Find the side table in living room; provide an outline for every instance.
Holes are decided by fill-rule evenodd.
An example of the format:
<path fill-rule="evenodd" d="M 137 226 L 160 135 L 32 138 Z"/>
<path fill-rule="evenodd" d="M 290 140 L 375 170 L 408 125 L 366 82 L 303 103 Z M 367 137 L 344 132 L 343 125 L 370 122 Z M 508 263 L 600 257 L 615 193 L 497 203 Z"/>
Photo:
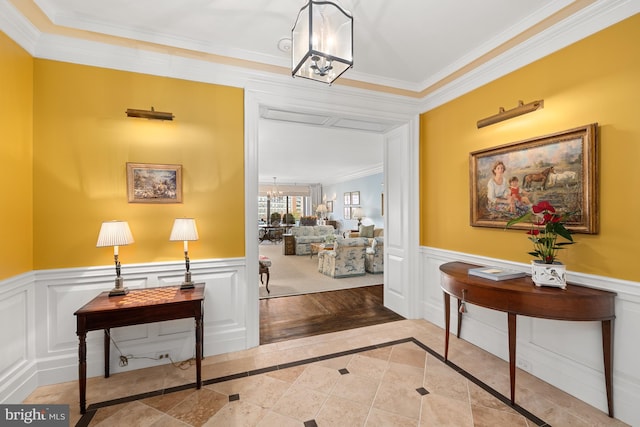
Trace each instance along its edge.
<path fill-rule="evenodd" d="M 283 234 L 284 243 L 283 246 L 283 254 L 286 255 L 295 255 L 295 243 L 294 236 L 291 234 Z"/>

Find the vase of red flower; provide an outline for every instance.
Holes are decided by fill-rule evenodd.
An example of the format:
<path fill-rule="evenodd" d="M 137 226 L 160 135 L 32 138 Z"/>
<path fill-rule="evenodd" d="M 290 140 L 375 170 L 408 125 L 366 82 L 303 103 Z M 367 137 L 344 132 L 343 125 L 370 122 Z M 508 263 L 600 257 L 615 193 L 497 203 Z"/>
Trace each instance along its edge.
<path fill-rule="evenodd" d="M 525 214 L 508 222 L 506 227 L 525 221 L 530 221 L 531 227 L 527 233 L 534 246 L 534 251 L 528 253 L 539 258 L 531 262 L 532 268 L 532 279 L 537 286 L 550 286 L 566 288 L 566 266 L 557 260 L 557 252 L 567 245 L 574 244 L 573 238 L 570 231 L 565 226 L 564 221 L 569 214 L 561 214 L 547 201 L 542 201 L 532 206 L 532 210 Z M 565 241 L 557 241 L 560 236 Z"/>
<path fill-rule="evenodd" d="M 555 261 L 551 264 L 546 264 L 539 260 L 532 260 L 531 264 L 532 280 L 536 286 L 547 286 L 558 287 L 564 289 L 566 288 L 566 267 L 562 262 Z"/>

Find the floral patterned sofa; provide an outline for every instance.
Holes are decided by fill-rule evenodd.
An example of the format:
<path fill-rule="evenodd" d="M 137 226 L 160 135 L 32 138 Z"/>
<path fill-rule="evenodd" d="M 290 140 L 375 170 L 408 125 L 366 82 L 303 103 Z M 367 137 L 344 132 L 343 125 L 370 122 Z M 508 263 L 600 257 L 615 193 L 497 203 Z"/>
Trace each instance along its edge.
<path fill-rule="evenodd" d="M 365 253 L 367 245 L 367 238 L 337 238 L 334 244 L 334 249 L 322 251 L 318 254 L 318 270 L 324 274 L 333 278 L 356 276 L 365 274 Z"/>
<path fill-rule="evenodd" d="M 305 226 L 293 227 L 290 232 L 293 236 L 295 244 L 295 255 L 308 255 L 312 252 L 310 247 L 311 243 L 324 243 L 326 240 L 326 236 L 333 235 L 335 230 L 333 226 L 329 225 L 324 225 L 320 226 L 316 225 L 317 226 Z"/>
<path fill-rule="evenodd" d="M 375 237 L 370 247 L 366 248 L 365 263 L 365 271 L 369 273 L 384 273 L 384 237 Z"/>

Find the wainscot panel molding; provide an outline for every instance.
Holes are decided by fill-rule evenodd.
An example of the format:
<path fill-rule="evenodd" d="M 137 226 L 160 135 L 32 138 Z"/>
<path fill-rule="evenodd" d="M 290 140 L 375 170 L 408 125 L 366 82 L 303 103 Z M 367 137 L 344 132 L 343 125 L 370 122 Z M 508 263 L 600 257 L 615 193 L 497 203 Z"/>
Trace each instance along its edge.
<path fill-rule="evenodd" d="M 0 403 L 19 403 L 39 386 L 78 380 L 78 342 L 74 312 L 101 292 L 110 290 L 114 287 L 115 272 L 113 266 L 35 271 L 0 282 L 0 322 L 11 327 L 0 329 L 0 339 L 8 349 L 0 354 Z M 218 260 L 191 260 L 191 270 L 194 281 L 206 283 L 205 296 L 203 334 L 204 338 L 203 356 L 209 356 L 247 349 L 246 264 L 244 257 Z M 170 363 L 166 360 L 156 360 L 158 355 L 168 353 L 173 361 L 178 362 L 194 357 L 195 337 L 193 319 L 178 320 L 111 329 L 111 335 L 117 346 L 111 345 L 111 372 L 116 373 Z M 129 264 L 122 267 L 125 288 L 133 289 L 178 285 L 184 280 L 184 262 Z M 92 331 L 87 334 L 87 365 L 88 377 L 103 375 L 103 331 Z M 119 364 L 120 352 L 129 359 L 126 367 Z"/>
<path fill-rule="evenodd" d="M 19 401 L 25 398 L 38 385 L 37 380 L 36 345 L 35 330 L 36 324 L 34 286 L 34 273 L 30 272 L 0 282 L 0 322 L 3 326 L 0 330 L 0 340 L 3 344 L 0 353 L 0 402 L 13 401 L 14 397 Z"/>
<path fill-rule="evenodd" d="M 600 322 L 573 322 L 557 321 L 517 316 L 517 367 L 522 369 L 607 413 Z M 640 342 L 637 338 L 637 329 L 640 324 L 640 283 L 614 279 L 607 277 L 568 272 L 568 281 L 582 285 L 617 292 L 614 344 L 614 365 L 613 376 L 615 417 L 632 425 L 640 425 L 640 414 L 637 410 L 637 405 L 640 400 L 640 372 L 637 368 L 637 356 L 640 352 Z M 420 251 L 421 288 L 420 297 L 423 318 L 444 328 L 443 293 L 440 287 L 440 265 L 453 261 L 460 261 L 474 264 L 495 266 L 530 273 L 530 265 L 433 248 L 422 247 Z M 460 337 L 507 361 L 508 359 L 507 314 L 468 304 Z M 457 305 L 452 303 L 452 325 L 457 321 Z M 457 339 L 454 331 L 451 339 Z"/>

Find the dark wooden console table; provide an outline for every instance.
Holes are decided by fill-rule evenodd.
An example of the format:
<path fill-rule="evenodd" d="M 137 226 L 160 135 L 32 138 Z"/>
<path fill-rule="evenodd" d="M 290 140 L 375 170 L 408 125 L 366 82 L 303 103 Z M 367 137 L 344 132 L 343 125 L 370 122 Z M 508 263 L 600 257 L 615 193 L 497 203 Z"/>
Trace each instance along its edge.
<path fill-rule="evenodd" d="M 448 358 L 450 322 L 450 295 L 458 299 L 458 314 L 457 337 L 460 337 L 462 317 L 460 306 L 464 302 L 508 313 L 508 333 L 511 404 L 515 402 L 516 315 L 523 315 L 538 318 L 575 321 L 601 321 L 604 359 L 604 372 L 609 416 L 613 418 L 613 389 L 612 385 L 613 341 L 615 310 L 614 306 L 616 293 L 577 285 L 567 284 L 566 289 L 535 286 L 530 277 L 498 281 L 468 275 L 468 269 L 481 266 L 458 262 L 450 262 L 439 266 L 442 273 L 441 286 L 444 292 L 445 328 L 445 362 Z"/>
<path fill-rule="evenodd" d="M 79 338 L 79 384 L 80 410 L 81 414 L 86 414 L 86 333 L 90 331 L 104 329 L 104 377 L 109 378 L 110 328 L 194 317 L 195 323 L 196 386 L 199 390 L 202 384 L 201 377 L 201 366 L 203 347 L 203 335 L 202 331 L 204 292 L 204 283 L 197 283 L 193 289 L 180 290 L 180 286 L 150 288 L 138 290 L 132 290 L 126 295 L 108 297 L 109 291 L 103 292 L 74 313 L 77 317 L 77 334 Z"/>

